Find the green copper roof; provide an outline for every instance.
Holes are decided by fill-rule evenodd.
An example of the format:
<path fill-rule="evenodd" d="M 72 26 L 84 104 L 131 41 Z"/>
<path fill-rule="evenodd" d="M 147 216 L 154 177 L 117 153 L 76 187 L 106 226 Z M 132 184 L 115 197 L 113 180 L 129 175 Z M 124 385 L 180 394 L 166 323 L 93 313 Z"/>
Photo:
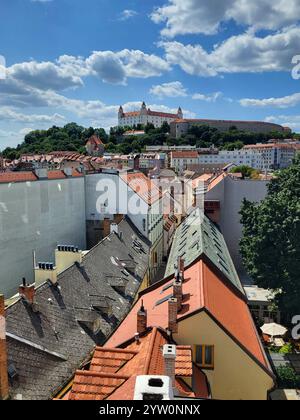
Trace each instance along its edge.
<path fill-rule="evenodd" d="M 179 255 L 185 260 L 185 266 L 188 267 L 201 255 L 205 254 L 208 259 L 219 269 L 236 288 L 244 294 L 245 293 L 238 276 L 233 263 L 223 236 L 215 224 L 210 221 L 199 209 L 195 209 L 186 219 L 181 225 L 177 228 L 169 257 L 165 275 L 167 277 L 174 274 Z"/>

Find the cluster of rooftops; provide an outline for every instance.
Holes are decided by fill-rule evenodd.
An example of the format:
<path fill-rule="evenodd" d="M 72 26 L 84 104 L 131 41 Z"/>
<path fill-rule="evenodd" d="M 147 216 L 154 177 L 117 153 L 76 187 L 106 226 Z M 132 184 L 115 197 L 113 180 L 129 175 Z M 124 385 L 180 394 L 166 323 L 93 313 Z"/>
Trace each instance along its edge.
<path fill-rule="evenodd" d="M 125 218 L 111 234 L 92 249 L 85 253 L 81 263 L 76 263 L 58 275 L 57 283 L 46 282 L 35 289 L 25 283 L 20 288 L 20 297 L 6 309 L 8 364 L 11 397 L 17 399 L 20 394 L 25 399 L 49 399 L 53 398 L 77 400 L 134 399 L 135 385 L 139 375 L 163 375 L 166 369 L 166 362 L 162 350 L 165 345 L 174 346 L 176 355 L 174 381 L 177 397 L 210 398 L 210 388 L 205 374 L 192 360 L 192 347 L 177 344 L 173 335 L 180 323 L 199 312 L 204 311 L 221 325 L 225 332 L 236 341 L 255 363 L 272 377 L 272 373 L 247 305 L 247 299 L 233 264 L 223 237 L 218 228 L 205 216 L 195 209 L 177 229 L 168 262 L 164 279 L 143 290 L 141 286 L 149 268 L 150 242 L 139 233 L 129 219 Z M 180 310 L 176 310 L 171 321 L 172 309 L 179 299 Z M 181 285 L 179 289 L 174 286 L 180 271 Z M 193 387 L 182 378 L 192 378 Z"/>

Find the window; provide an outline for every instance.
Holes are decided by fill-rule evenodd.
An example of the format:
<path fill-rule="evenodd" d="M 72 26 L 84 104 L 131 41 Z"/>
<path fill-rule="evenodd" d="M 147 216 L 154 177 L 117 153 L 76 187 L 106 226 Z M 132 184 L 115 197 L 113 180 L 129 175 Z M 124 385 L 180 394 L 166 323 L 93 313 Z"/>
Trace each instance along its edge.
<path fill-rule="evenodd" d="M 213 369 L 214 367 L 214 346 L 204 345 L 196 345 L 195 348 L 195 352 L 196 364 L 200 367 L 206 369 Z"/>

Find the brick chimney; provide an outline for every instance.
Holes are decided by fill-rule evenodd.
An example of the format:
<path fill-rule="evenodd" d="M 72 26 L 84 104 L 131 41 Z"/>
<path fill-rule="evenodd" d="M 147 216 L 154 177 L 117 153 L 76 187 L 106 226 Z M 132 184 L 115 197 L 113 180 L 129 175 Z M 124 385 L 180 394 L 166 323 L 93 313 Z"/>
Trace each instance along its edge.
<path fill-rule="evenodd" d="M 147 327 L 147 312 L 145 309 L 142 300 L 142 304 L 140 309 L 137 314 L 137 333 L 140 334 L 144 333 L 146 331 Z"/>
<path fill-rule="evenodd" d="M 5 309 L 5 303 L 4 296 L 0 294 L 0 400 L 4 400 L 8 399 L 9 395 L 8 369 L 7 356 L 6 334 Z"/>
<path fill-rule="evenodd" d="M 175 372 L 176 352 L 176 346 L 174 345 L 167 344 L 163 346 L 163 354 L 165 369 L 165 375 L 169 377 L 171 380 L 173 389 L 175 389 Z"/>
<path fill-rule="evenodd" d="M 177 312 L 179 312 L 180 311 L 182 307 L 183 293 L 182 281 L 179 275 L 174 281 L 173 284 L 173 297 L 177 299 Z"/>
<path fill-rule="evenodd" d="M 177 333 L 178 332 L 177 317 L 178 306 L 177 299 L 175 298 L 171 298 L 168 302 L 168 327 L 169 331 L 173 333 Z"/>
<path fill-rule="evenodd" d="M 182 281 L 183 279 L 185 268 L 185 260 L 181 257 L 179 255 L 178 260 L 178 268 L 179 272 L 182 276 Z"/>
<path fill-rule="evenodd" d="M 23 278 L 23 284 L 19 286 L 19 293 L 22 298 L 24 298 L 31 306 L 34 302 L 35 292 L 35 285 L 27 285 L 26 280 L 27 279 Z"/>

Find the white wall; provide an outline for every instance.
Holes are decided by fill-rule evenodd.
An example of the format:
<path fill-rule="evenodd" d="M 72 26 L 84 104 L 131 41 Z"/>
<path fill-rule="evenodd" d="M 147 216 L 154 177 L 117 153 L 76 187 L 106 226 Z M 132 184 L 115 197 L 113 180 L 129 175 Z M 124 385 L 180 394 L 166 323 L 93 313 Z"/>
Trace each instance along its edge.
<path fill-rule="evenodd" d="M 83 249 L 86 247 L 85 228 L 84 183 L 84 178 L 69 178 L 60 180 L 46 180 L 33 182 L 8 184 L 0 184 L 0 292 L 9 297 L 17 290 L 23 276 L 29 281 L 33 281 L 33 264 L 32 254 L 35 249 L 38 261 L 54 261 L 54 251 L 57 243 L 68 244 L 73 244 Z"/>
<path fill-rule="evenodd" d="M 240 217 L 239 213 L 241 208 L 242 202 L 244 198 L 253 202 L 258 202 L 264 199 L 267 193 L 267 187 L 268 181 L 246 180 L 234 180 L 230 177 L 227 177 L 210 191 L 206 193 L 205 200 L 220 200 L 221 208 L 221 217 L 220 226 L 236 268 L 242 280 L 246 281 L 248 278 L 242 264 L 242 259 L 239 252 L 239 243 L 242 236 L 242 226 L 240 222 Z"/>
<path fill-rule="evenodd" d="M 148 237 L 148 206 L 132 189 L 128 187 L 126 183 L 120 178 L 118 174 L 108 173 L 86 175 L 86 214 L 87 220 L 103 220 L 111 215 L 112 219 L 114 214 L 119 214 L 128 215 L 141 233 Z M 106 206 L 103 204 L 109 204 Z"/>

